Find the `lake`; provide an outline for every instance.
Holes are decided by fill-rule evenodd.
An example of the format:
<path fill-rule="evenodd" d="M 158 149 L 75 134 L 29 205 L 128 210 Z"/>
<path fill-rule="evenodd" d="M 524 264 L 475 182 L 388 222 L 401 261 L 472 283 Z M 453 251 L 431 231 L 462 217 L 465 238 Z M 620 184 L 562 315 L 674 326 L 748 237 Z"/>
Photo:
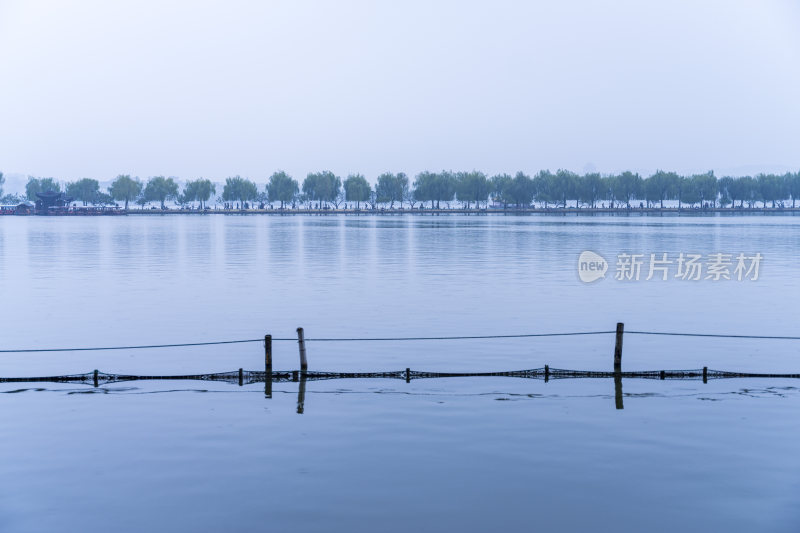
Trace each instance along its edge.
<path fill-rule="evenodd" d="M 301 399 L 299 383 L 274 383 L 272 397 L 265 398 L 264 385 L 197 381 L 135 381 L 108 384 L 0 383 L 0 475 L 0 530 L 50 531 L 56 528 L 213 531 L 250 528 L 300 531 L 583 530 L 611 527 L 625 531 L 796 531 L 800 523 L 800 458 L 794 449 L 800 430 L 800 379 L 623 380 L 624 410 L 615 408 L 615 380 L 478 377 L 411 380 L 367 379 L 308 381 Z M 300 325 L 308 338 L 475 336 L 610 331 L 620 321 L 630 331 L 796 336 L 800 291 L 796 261 L 800 242 L 800 216 L 319 216 L 158 215 L 119 217 L 0 217 L 0 289 L 5 301 L 1 349 L 58 348 L 206 342 L 273 337 L 291 339 Z M 499 371 L 544 367 L 611 371 L 614 335 L 380 342 L 307 342 L 310 370 L 362 372 L 412 369 L 444 372 Z M 258 342 L 165 349 L 76 352 L 4 353 L 0 377 L 106 372 L 157 375 L 264 369 L 263 347 Z M 711 369 L 750 372 L 800 372 L 800 341 L 625 334 L 623 360 L 624 370 Z M 606 277 L 587 284 L 579 278 L 578 257 L 589 250 L 608 261 Z M 297 342 L 274 341 L 274 369 L 298 369 Z M 705 269 L 698 281 L 677 278 L 679 256 L 701 255 Z M 761 257 L 757 279 L 736 279 L 737 254 Z M 626 256 L 642 255 L 641 279 L 615 279 Z M 706 279 L 712 255 L 730 256 L 729 279 Z M 658 272 L 647 281 L 650 255 L 670 260 L 667 281 Z"/>

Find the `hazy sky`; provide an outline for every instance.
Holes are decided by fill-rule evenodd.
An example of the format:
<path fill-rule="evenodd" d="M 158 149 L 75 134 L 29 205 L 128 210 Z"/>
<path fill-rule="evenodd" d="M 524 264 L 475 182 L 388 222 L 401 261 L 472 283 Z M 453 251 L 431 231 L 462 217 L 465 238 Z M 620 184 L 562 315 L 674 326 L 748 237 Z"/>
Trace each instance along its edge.
<path fill-rule="evenodd" d="M 478 169 L 490 172 L 563 168 L 612 172 L 630 168 L 645 173 L 661 167 L 689 173 L 713 168 L 722 173 L 800 166 L 800 2 L 786 1 L 496 1 L 248 1 L 0 0 L 0 171 L 68 179 L 91 177 L 106 181 L 118 174 L 223 177 L 239 173 L 262 182 L 279 167 L 302 179 L 308 171 L 330 169 L 341 175 L 358 171 L 371 179 L 384 170 L 416 173 L 424 169 Z"/>

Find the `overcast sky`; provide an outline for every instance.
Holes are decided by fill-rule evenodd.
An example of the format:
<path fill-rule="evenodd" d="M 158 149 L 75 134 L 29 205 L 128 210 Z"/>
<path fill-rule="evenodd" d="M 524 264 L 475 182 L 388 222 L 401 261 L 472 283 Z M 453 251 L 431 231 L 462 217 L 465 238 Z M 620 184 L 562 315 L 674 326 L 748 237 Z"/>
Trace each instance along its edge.
<path fill-rule="evenodd" d="M 483 170 L 489 173 L 552 169 L 650 172 L 660 167 L 687 173 L 715 168 L 719 174 L 800 167 L 800 3 L 793 1 L 527 1 L 251 1 L 0 0 L 0 171 L 70 179 L 86 177 L 108 180 L 121 173 L 221 179 L 238 173 L 263 183 L 278 168 L 301 178 L 308 172 L 328 168 L 341 175 L 361 171 L 372 181 L 381 171 L 416 173 L 425 169 Z"/>

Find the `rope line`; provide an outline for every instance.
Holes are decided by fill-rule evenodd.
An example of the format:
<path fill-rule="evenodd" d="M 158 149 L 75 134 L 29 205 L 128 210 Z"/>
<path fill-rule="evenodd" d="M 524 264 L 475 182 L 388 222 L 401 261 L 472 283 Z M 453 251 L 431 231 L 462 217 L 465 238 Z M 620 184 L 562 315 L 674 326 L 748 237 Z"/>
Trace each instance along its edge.
<path fill-rule="evenodd" d="M 531 334 L 495 335 L 467 336 L 450 336 L 428 337 L 384 337 L 362 338 L 307 338 L 306 342 L 314 341 L 319 342 L 333 342 L 342 341 L 346 342 L 361 341 L 416 341 L 439 340 L 459 340 L 482 339 L 517 338 L 543 337 L 566 336 L 593 335 L 616 333 L 613 331 L 591 331 L 589 332 L 547 333 Z M 292 341 L 297 339 L 288 339 Z"/>
<path fill-rule="evenodd" d="M 466 336 L 422 337 L 389 337 L 357 338 L 306 338 L 305 342 L 326 342 L 381 341 L 414 341 L 437 340 L 456 340 L 514 338 L 585 335 L 609 334 L 615 331 L 598 331 L 592 332 L 545 333 L 537 334 Z M 263 338 L 252 339 L 190 343 L 162 344 L 104 347 L 56 348 L 28 349 L 2 349 L 0 353 L 23 353 L 93 351 L 146 349 L 219 345 L 245 343 L 264 342 Z M 273 338 L 272 341 L 292 341 L 297 342 L 296 338 Z"/>
<path fill-rule="evenodd" d="M 674 332 L 658 332 L 636 331 L 625 331 L 624 334 L 650 335 L 673 336 L 700 337 L 723 338 L 757 339 L 790 340 L 800 340 L 800 336 L 776 336 L 754 335 L 717 334 L 686 333 Z"/>
<path fill-rule="evenodd" d="M 250 339 L 246 340 L 218 341 L 211 342 L 189 343 L 169 344 L 147 345 L 104 347 L 91 347 L 69 348 L 55 348 L 33 349 L 8 349 L 0 350 L 0 353 L 21 353 L 44 352 L 63 352 L 86 351 L 126 350 L 161 348 L 183 347 L 217 345 L 245 343 L 259 342 L 263 342 L 263 339 Z"/>
<path fill-rule="evenodd" d="M 458 340 L 502 339 L 548 337 L 598 335 L 613 334 L 613 331 L 604 331 L 541 333 L 496 335 L 452 336 L 402 337 L 330 338 L 306 338 L 305 342 L 338 342 L 425 341 Z M 30 353 L 129 350 L 205 346 L 236 344 L 263 342 L 263 338 L 253 339 L 165 344 L 95 347 L 51 348 L 21 349 L 1 349 L 0 353 Z M 783 336 L 720 334 L 686 333 L 678 332 L 661 332 L 628 330 L 624 334 L 720 338 L 753 339 L 786 340 L 800 340 L 800 336 Z M 297 338 L 272 338 L 272 341 L 297 341 Z"/>

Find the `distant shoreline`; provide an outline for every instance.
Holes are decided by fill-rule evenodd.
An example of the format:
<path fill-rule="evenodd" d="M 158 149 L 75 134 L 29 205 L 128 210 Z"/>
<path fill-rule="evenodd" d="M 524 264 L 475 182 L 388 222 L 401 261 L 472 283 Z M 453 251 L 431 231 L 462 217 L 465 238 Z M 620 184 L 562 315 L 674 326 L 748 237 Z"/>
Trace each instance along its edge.
<path fill-rule="evenodd" d="M 718 208 L 600 208 L 507 208 L 469 209 L 463 208 L 441 209 L 420 208 L 388 209 L 239 209 L 215 209 L 199 210 L 177 209 L 130 209 L 126 213 L 132 215 L 267 215 L 416 215 L 439 215 L 460 214 L 479 215 L 560 214 L 591 215 L 598 214 L 614 214 L 621 215 L 634 214 L 647 215 L 680 214 L 692 215 L 713 214 L 753 215 L 764 214 L 800 214 L 800 206 L 794 208 L 790 207 Z"/>

